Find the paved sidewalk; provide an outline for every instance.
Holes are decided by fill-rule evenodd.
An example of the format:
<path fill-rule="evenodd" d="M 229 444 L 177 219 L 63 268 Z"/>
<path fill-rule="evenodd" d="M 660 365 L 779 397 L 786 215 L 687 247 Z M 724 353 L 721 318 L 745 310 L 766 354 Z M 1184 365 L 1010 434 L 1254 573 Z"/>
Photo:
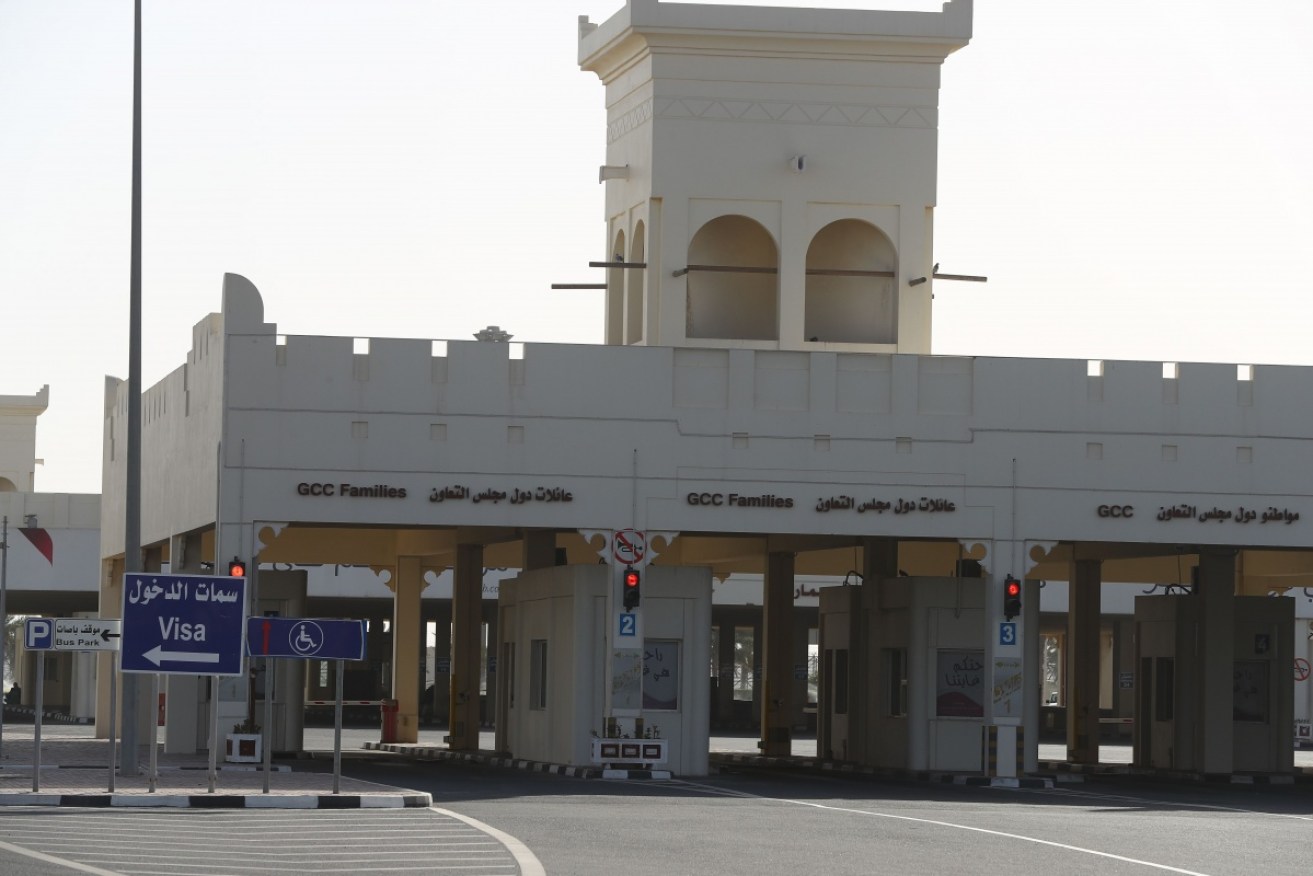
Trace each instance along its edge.
<path fill-rule="evenodd" d="M 268 776 L 268 793 L 264 791 L 266 776 L 260 765 L 218 763 L 215 788 L 211 793 L 208 755 L 158 754 L 158 781 L 153 792 L 150 787 L 148 746 L 139 749 L 140 770 L 137 776 L 114 775 L 114 791 L 109 791 L 109 741 L 95 738 L 91 727 L 62 727 L 50 736 L 43 727 L 41 767 L 34 792 L 32 726 L 5 725 L 0 766 L 0 805 L 163 807 L 196 808 L 380 808 L 425 807 L 432 804 L 431 794 L 342 777 L 334 794 L 332 769 L 323 770 L 321 761 L 312 771 L 307 764 L 275 764 Z"/>

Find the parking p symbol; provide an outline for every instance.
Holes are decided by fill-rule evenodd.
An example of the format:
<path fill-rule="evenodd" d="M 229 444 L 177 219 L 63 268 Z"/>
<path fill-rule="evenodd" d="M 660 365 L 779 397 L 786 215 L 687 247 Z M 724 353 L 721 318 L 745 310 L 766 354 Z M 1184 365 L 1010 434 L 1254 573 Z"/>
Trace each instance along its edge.
<path fill-rule="evenodd" d="M 53 624 L 50 619 L 42 618 L 30 618 L 25 621 L 25 647 L 30 650 L 49 650 L 53 648 Z"/>

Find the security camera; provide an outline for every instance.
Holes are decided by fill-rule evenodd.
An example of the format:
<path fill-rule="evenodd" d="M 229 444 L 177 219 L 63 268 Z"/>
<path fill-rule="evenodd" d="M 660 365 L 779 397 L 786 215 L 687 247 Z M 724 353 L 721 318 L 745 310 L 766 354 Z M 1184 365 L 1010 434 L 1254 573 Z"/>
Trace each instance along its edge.
<path fill-rule="evenodd" d="M 790 158 L 789 163 L 790 168 L 795 172 L 799 173 L 804 172 L 806 165 L 806 159 L 805 155 L 798 155 Z"/>

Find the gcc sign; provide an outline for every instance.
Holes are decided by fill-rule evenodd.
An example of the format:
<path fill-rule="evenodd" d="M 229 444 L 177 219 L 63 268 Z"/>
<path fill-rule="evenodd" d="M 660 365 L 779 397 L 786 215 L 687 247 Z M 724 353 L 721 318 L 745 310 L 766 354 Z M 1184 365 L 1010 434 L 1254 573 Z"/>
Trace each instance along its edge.
<path fill-rule="evenodd" d="M 1099 505 L 1097 511 L 1098 516 L 1102 518 L 1132 518 L 1134 513 L 1133 505 Z"/>

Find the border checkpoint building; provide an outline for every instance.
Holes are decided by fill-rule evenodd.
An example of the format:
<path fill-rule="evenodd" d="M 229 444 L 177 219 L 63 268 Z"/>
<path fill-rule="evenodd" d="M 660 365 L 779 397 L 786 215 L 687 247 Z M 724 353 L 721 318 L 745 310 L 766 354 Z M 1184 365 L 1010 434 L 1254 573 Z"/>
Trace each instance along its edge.
<path fill-rule="evenodd" d="M 415 741 L 429 681 L 457 751 L 478 748 L 480 724 L 495 723 L 497 749 L 521 758 L 571 764 L 632 759 L 598 752 L 608 738 L 659 740 L 662 760 L 683 776 L 707 772 L 709 727 L 732 703 L 737 633 L 711 596 L 719 581 L 760 576 L 752 720 L 764 754 L 787 754 L 808 707 L 808 630 L 815 627 L 817 756 L 878 767 L 1014 775 L 1035 769 L 1051 676 L 1046 629 L 1063 640 L 1061 679 L 1069 761 L 1097 762 L 1102 713 L 1128 714 L 1136 767 L 1213 776 L 1290 773 L 1296 716 L 1309 717 L 1308 688 L 1289 683 L 1290 665 L 1306 649 L 1292 596 L 1313 584 L 1313 368 L 1221 364 L 1019 359 L 932 355 L 938 98 L 941 66 L 972 37 L 972 0 L 951 0 L 938 13 L 722 7 L 631 0 L 606 22 L 579 21 L 578 63 L 603 82 L 606 104 L 605 345 L 511 344 L 497 331 L 469 341 L 304 336 L 268 317 L 278 306 L 241 275 L 224 276 L 220 311 L 197 322 L 186 363 L 143 394 L 142 537 L 147 568 L 202 573 L 237 557 L 251 562 L 256 614 L 387 615 L 389 653 L 381 656 L 396 705 L 396 739 Z M 106 394 L 99 614 L 114 617 L 122 602 L 126 382 L 109 381 Z M 180 752 L 206 747 L 209 710 L 239 721 L 255 688 L 239 677 L 210 689 L 192 677 L 168 676 L 165 745 Z M 276 749 L 298 748 L 304 699 L 331 688 L 328 668 L 296 663 L 273 678 Z M 370 585 L 317 596 L 305 568 L 368 567 Z M 1099 613 L 1106 581 L 1139 594 L 1111 638 Z M 1042 581 L 1066 581 L 1067 615 L 1056 632 L 1039 611 Z M 626 565 L 641 573 L 642 603 L 626 611 L 619 578 Z M 495 602 L 483 599 L 486 567 L 508 568 Z M 445 657 L 423 678 L 426 624 Z M 799 594 L 822 581 L 814 609 L 799 608 Z M 451 591 L 438 608 L 427 592 L 440 578 Z M 1005 584 L 1020 583 L 1020 608 L 1005 605 Z"/>

